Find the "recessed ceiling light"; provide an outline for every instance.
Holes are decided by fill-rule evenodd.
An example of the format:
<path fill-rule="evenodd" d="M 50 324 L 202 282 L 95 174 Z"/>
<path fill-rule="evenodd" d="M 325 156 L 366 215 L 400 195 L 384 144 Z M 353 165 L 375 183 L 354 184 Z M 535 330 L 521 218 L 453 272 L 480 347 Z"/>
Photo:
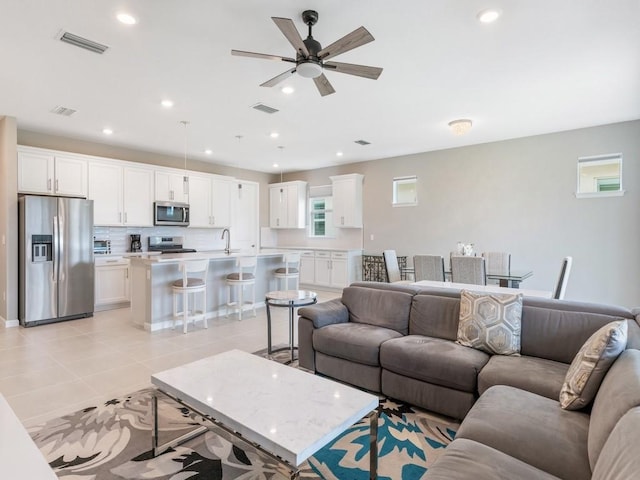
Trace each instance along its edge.
<path fill-rule="evenodd" d="M 271 132 L 270 135 L 271 138 L 277 138 L 279 137 L 279 133 L 277 132 Z"/>
<path fill-rule="evenodd" d="M 343 156 L 343 152 L 339 151 L 335 154 L 340 157 L 341 156 Z"/>
<path fill-rule="evenodd" d="M 273 168 L 278 168 L 279 166 L 279 164 L 275 163 L 273 164 Z"/>
<path fill-rule="evenodd" d="M 103 134 L 107 135 L 111 135 L 113 132 L 113 130 L 109 128 L 105 128 L 102 130 Z"/>
<path fill-rule="evenodd" d="M 281 91 L 285 94 L 291 94 L 294 92 L 294 88 L 290 86 L 284 86 L 286 87 L 282 87 Z"/>
<path fill-rule="evenodd" d="M 168 99 L 166 99 L 161 101 L 161 105 L 166 108 L 170 108 L 174 106 L 174 102 Z"/>
<path fill-rule="evenodd" d="M 137 24 L 137 19 L 130 14 L 123 12 L 117 14 L 117 19 L 122 23 L 128 25 L 132 25 Z"/>
<path fill-rule="evenodd" d="M 448 123 L 448 124 L 452 131 L 456 135 L 462 135 L 468 132 L 472 125 L 472 121 L 468 119 L 458 119 Z"/>
<path fill-rule="evenodd" d="M 480 11 L 477 15 L 477 19 L 482 23 L 491 23 L 497 20 L 501 15 L 501 11 L 496 9 L 487 9 Z"/>
<path fill-rule="evenodd" d="M 210 155 L 214 152 L 210 149 L 207 149 L 203 152 L 207 155 Z"/>

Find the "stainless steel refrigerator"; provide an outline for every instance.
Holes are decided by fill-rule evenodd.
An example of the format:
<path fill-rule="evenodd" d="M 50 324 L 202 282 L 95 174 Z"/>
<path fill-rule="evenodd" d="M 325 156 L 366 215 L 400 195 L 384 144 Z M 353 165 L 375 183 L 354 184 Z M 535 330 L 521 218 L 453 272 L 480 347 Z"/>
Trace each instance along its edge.
<path fill-rule="evenodd" d="M 19 198 L 19 319 L 22 326 L 29 326 L 71 319 L 92 316 L 94 308 L 93 208 L 93 201 L 73 198 L 38 196 L 24 196 Z"/>

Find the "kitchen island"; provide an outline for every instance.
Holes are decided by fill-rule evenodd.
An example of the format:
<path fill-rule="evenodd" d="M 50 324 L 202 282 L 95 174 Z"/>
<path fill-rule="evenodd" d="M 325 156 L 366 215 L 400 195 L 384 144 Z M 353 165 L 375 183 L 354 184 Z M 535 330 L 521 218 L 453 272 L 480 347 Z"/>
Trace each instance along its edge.
<path fill-rule="evenodd" d="M 226 275 L 237 271 L 236 257 L 253 255 L 245 252 L 232 252 L 228 254 L 219 251 L 183 253 L 131 257 L 131 312 L 134 323 L 149 332 L 173 327 L 173 300 L 171 283 L 182 277 L 178 267 L 181 261 L 208 259 L 210 262 L 207 280 L 207 318 L 213 318 L 226 314 L 227 289 L 225 279 Z M 277 284 L 272 272 L 282 265 L 283 251 L 270 249 L 257 252 L 258 258 L 255 287 L 256 306 L 264 305 L 265 294 L 269 291 L 277 289 Z M 249 299 L 250 286 L 244 299 Z"/>

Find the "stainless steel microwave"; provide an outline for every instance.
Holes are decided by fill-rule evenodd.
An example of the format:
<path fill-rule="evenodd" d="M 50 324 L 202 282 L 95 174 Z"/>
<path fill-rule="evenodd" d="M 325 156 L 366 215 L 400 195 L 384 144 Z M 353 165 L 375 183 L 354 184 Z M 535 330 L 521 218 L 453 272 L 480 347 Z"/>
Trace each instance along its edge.
<path fill-rule="evenodd" d="M 154 225 L 183 226 L 189 226 L 189 205 L 185 203 L 171 202 L 158 202 L 154 202 Z"/>

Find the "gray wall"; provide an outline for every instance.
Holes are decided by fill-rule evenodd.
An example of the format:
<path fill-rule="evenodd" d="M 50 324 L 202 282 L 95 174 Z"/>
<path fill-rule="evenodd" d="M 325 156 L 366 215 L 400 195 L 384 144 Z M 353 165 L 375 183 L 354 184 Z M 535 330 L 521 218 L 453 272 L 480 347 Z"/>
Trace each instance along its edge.
<path fill-rule="evenodd" d="M 18 238 L 17 229 L 18 205 L 17 201 L 16 122 L 13 117 L 0 117 L 0 323 L 7 321 L 17 322 L 18 316 L 18 255 Z"/>
<path fill-rule="evenodd" d="M 396 249 L 399 255 L 430 253 L 448 256 L 458 241 L 475 243 L 476 251 L 507 251 L 512 253 L 512 267 L 516 269 L 532 269 L 535 275 L 521 285 L 526 288 L 553 290 L 563 257 L 569 255 L 575 258 L 566 294 L 567 299 L 619 304 L 631 307 L 640 305 L 640 201 L 638 189 L 640 182 L 640 120 L 622 123 L 361 163 L 286 175 L 285 180 L 307 180 L 312 185 L 327 184 L 329 175 L 349 173 L 364 173 L 364 252 L 379 253 L 388 248 Z M 575 198 L 578 156 L 623 152 L 623 187 L 626 191 L 625 196 L 593 199 Z M 392 177 L 418 175 L 418 207 L 391 207 Z"/>

